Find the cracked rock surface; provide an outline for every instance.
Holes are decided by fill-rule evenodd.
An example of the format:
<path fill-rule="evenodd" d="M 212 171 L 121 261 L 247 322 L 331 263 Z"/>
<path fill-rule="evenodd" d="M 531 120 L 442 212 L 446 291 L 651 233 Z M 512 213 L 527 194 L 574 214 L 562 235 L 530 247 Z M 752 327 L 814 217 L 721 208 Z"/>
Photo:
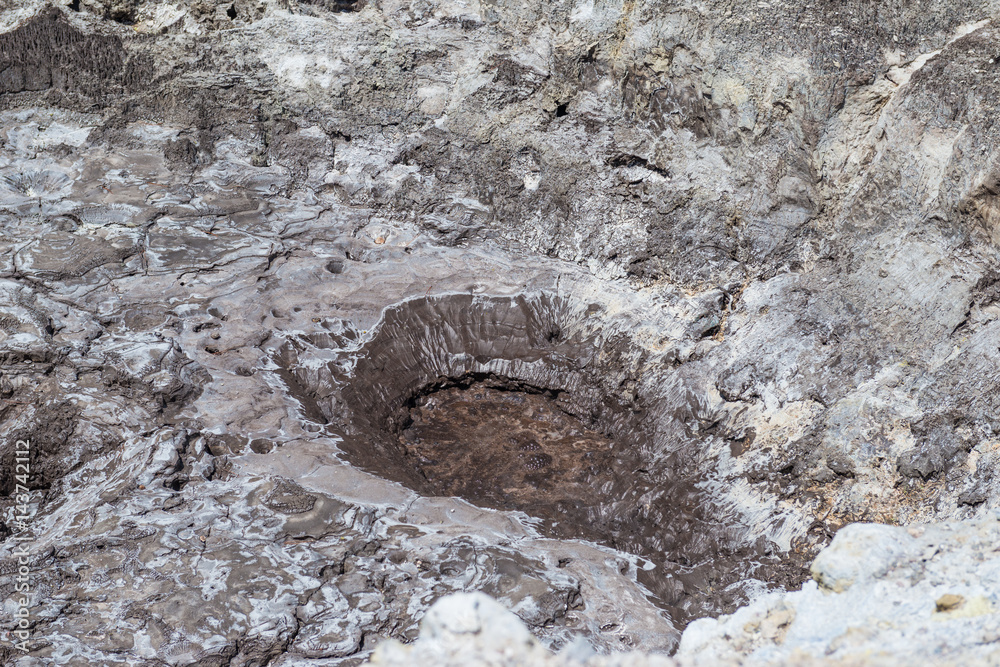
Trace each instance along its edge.
<path fill-rule="evenodd" d="M 868 647 L 888 664 L 937 646 L 948 661 L 988 660 L 998 596 L 991 557 L 1000 458 L 1000 115 L 1000 6 L 990 0 L 800 3 L 437 0 L 73 1 L 22 0 L 0 8 L 0 517 L 1 663 L 20 665 L 355 665 L 382 642 L 413 640 L 431 603 L 451 593 L 483 592 L 517 615 L 536 640 L 500 619 L 547 661 L 548 649 L 630 651 L 774 664 L 799 659 L 863 660 Z M 17 536 L 32 535 L 29 652 L 13 648 Z M 30 441 L 30 522 L 19 522 L 14 447 Z M 448 455 L 475 436 L 473 459 Z"/>

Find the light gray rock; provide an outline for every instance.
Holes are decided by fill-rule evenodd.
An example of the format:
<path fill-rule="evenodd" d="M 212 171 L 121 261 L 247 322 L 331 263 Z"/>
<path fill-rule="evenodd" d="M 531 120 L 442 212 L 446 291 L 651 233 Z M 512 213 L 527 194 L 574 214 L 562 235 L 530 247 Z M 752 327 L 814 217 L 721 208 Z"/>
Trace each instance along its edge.
<path fill-rule="evenodd" d="M 405 664 L 417 666 L 436 665 L 443 667 L 476 666 L 480 667 L 585 665 L 589 667 L 676 667 L 676 662 L 664 656 L 627 653 L 609 656 L 596 655 L 586 644 L 572 644 L 555 656 L 538 643 L 519 618 L 482 592 L 450 595 L 438 601 L 430 608 L 421 623 L 421 632 L 418 640 L 407 646 L 394 640 L 380 644 L 373 654 L 369 664 L 386 666 Z"/>
<path fill-rule="evenodd" d="M 768 593 L 729 616 L 694 621 L 685 631 L 673 660 L 661 655 L 629 653 L 601 656 L 579 639 L 554 655 L 540 646 L 514 614 L 483 594 L 454 594 L 435 603 L 422 621 L 420 639 L 407 646 L 393 640 L 379 645 L 371 659 L 373 665 L 601 665 L 641 666 L 652 665 L 695 667 L 715 665 L 885 665 L 924 664 L 932 655 L 935 665 L 994 665 L 1000 658 L 998 609 L 1000 584 L 1000 561 L 994 550 L 1000 534 L 1000 517 L 971 522 L 896 527 L 858 523 L 843 528 L 813 564 L 814 581 L 807 582 L 800 591 Z"/>
<path fill-rule="evenodd" d="M 1000 521 L 996 516 L 976 521 L 898 527 L 857 523 L 843 528 L 812 565 L 814 580 L 806 583 L 800 591 L 768 594 L 729 616 L 695 621 L 685 630 L 676 658 L 683 664 L 708 664 L 729 660 L 749 665 L 797 664 L 812 661 L 834 664 L 921 664 L 932 658 L 936 665 L 991 665 L 1000 660 L 997 639 L 1000 635 L 1000 560 L 994 550 L 1000 534 Z"/>

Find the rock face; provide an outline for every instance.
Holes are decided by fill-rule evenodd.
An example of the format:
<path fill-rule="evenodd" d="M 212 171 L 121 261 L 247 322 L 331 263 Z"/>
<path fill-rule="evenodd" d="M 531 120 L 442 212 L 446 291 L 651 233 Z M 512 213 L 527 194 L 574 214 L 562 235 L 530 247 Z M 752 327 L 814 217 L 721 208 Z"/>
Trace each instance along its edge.
<path fill-rule="evenodd" d="M 996 2 L 792 3 L 428 0 L 304 1 L 23 0 L 0 8 L 0 578 L 3 632 L 17 631 L 20 608 L 30 613 L 28 650 L 0 643 L 0 663 L 24 665 L 343 665 L 361 663 L 383 640 L 411 641 L 432 602 L 451 593 L 482 591 L 516 614 L 544 647 L 515 632 L 538 661 L 579 637 L 599 651 L 697 652 L 723 660 L 795 661 L 798 654 L 892 661 L 938 649 L 950 661 L 989 659 L 988 611 L 1000 606 L 985 540 L 998 504 L 1000 304 L 999 54 Z M 823 625 L 820 620 L 867 604 L 888 625 Z M 23 605 L 15 593 L 22 544 L 28 544 L 29 595 Z M 29 443 L 28 474 L 15 467 L 19 441 Z M 859 521 L 929 528 L 847 526 Z"/>

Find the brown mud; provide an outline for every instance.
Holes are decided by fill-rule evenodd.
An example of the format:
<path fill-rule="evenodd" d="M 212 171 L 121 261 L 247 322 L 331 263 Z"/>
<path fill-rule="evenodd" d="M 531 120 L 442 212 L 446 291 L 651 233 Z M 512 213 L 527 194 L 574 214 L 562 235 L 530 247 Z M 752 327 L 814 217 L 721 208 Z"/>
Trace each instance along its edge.
<path fill-rule="evenodd" d="M 409 461 L 427 482 L 417 490 L 424 495 L 461 497 L 481 506 L 522 511 L 546 521 L 555 535 L 600 537 L 600 530 L 589 530 L 588 518 L 596 491 L 621 487 L 622 461 L 616 459 L 616 444 L 609 438 L 585 426 L 577 418 L 560 409 L 551 395 L 508 390 L 501 381 L 488 379 L 480 382 L 471 381 L 421 396 L 409 412 L 411 422 L 399 433 Z"/>

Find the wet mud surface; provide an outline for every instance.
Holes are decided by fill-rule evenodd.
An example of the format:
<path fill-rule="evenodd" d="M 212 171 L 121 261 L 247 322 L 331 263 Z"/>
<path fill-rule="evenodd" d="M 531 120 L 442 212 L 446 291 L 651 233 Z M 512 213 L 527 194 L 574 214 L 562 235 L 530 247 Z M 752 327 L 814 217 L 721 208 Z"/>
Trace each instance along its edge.
<path fill-rule="evenodd" d="M 383 638 L 410 640 L 433 600 L 455 591 L 485 591 L 516 612 L 549 647 L 583 637 L 602 652 L 625 648 L 672 652 L 688 619 L 721 614 L 768 589 L 799 586 L 811 557 L 848 522 L 912 523 L 990 517 L 1000 502 L 1000 389 L 995 365 L 1000 338 L 998 149 L 995 6 L 962 0 L 893 11 L 780 3 L 733 12 L 730 3 L 648 4 L 555 3 L 192 2 L 25 0 L 0 7 L 0 412 L 7 461 L 18 438 L 31 439 L 33 642 L 26 657 L 0 642 L 2 665 L 358 665 Z M 0 470 L 0 562 L 14 562 L 20 528 L 11 470 Z M 16 584 L 11 569 L 0 577 L 8 607 Z M 8 613 L 0 634 L 18 629 Z"/>

